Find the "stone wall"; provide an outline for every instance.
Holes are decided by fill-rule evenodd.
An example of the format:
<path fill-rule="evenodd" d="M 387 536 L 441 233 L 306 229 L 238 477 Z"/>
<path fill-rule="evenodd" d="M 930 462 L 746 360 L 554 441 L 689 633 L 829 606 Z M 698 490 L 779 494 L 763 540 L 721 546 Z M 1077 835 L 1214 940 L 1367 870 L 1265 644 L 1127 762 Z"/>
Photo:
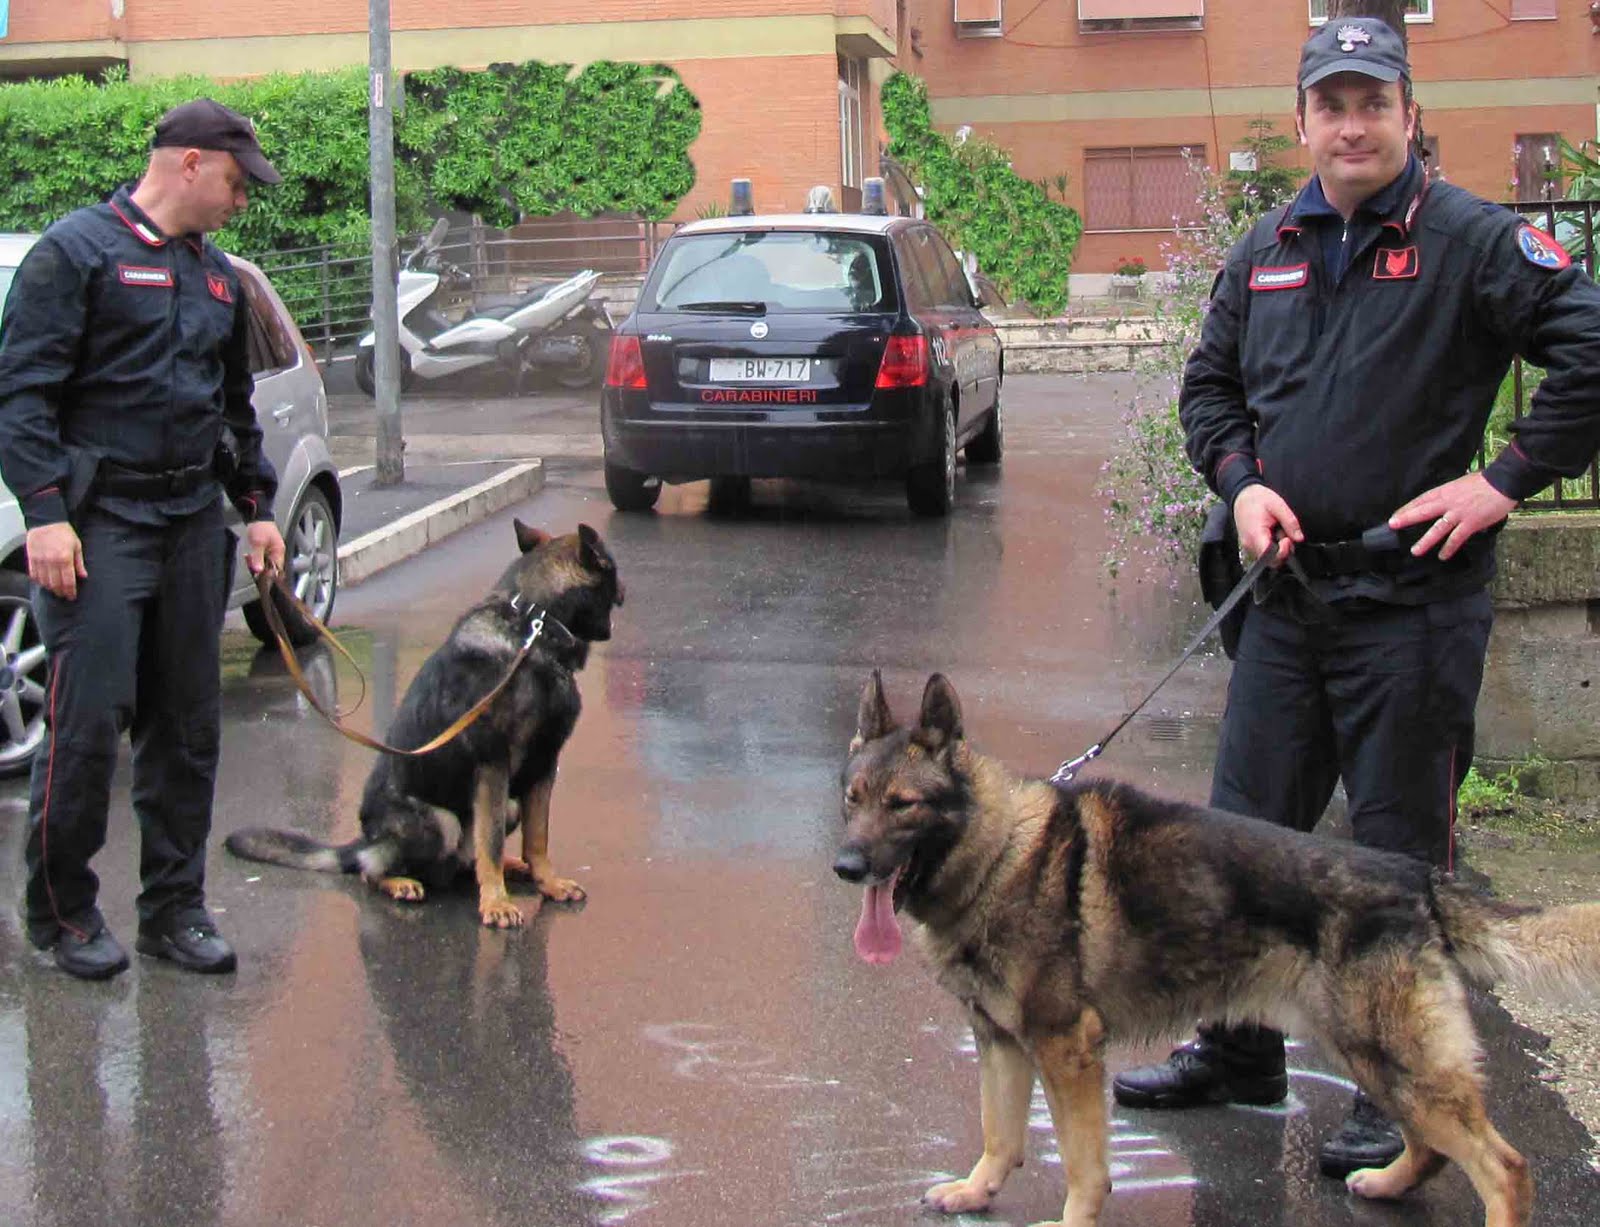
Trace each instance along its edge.
<path fill-rule="evenodd" d="M 1520 761 L 1535 753 L 1552 763 L 1533 784 L 1549 797 L 1600 798 L 1600 513 L 1538 513 L 1515 516 L 1501 535 L 1498 553 L 1500 574 L 1494 586 L 1496 619 L 1478 711 L 1477 754 L 1485 771 Z"/>

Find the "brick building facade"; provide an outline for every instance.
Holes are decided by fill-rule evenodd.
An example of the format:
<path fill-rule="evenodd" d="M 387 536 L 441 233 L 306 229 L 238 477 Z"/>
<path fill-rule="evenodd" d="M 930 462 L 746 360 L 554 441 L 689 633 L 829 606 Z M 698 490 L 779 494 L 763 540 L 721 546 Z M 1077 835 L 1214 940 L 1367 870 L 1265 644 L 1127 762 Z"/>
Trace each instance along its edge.
<path fill-rule="evenodd" d="M 751 176 L 762 209 L 799 208 L 810 185 L 821 182 L 851 190 L 876 169 L 878 86 L 898 66 L 927 80 L 936 120 L 946 131 L 965 126 L 1011 150 L 1017 171 L 1033 179 L 1066 175 L 1066 197 L 1086 218 L 1077 269 L 1102 273 L 1124 254 L 1152 262 L 1188 199 L 1183 150 L 1226 168 L 1257 116 L 1291 135 L 1296 54 L 1327 0 L 956 0 L 458 0 L 447 7 L 422 0 L 392 0 L 393 56 L 397 70 L 530 59 L 580 64 L 600 58 L 671 63 L 703 104 L 704 126 L 692 152 L 700 180 L 677 216 L 725 201 L 729 178 Z M 1543 153 L 1557 134 L 1575 142 L 1596 136 L 1600 48 L 1585 0 L 1412 0 L 1411 52 L 1427 130 L 1447 178 L 1490 197 L 1538 196 L 1545 187 Z M 0 76 L 50 74 L 124 63 L 135 78 L 197 71 L 230 78 L 365 62 L 367 0 L 12 0 L 9 35 L 0 44 Z M 1307 167 L 1298 147 L 1283 160 Z"/>

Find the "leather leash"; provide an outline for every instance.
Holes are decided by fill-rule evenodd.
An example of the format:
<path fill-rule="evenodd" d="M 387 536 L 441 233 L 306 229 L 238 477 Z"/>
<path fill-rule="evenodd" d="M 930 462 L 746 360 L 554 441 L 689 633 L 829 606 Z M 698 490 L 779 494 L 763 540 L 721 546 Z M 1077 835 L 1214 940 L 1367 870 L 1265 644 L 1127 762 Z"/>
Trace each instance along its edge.
<path fill-rule="evenodd" d="M 545 615 L 542 611 L 535 613 L 527 635 L 504 676 L 493 688 L 442 732 L 420 747 L 407 749 L 392 746 L 344 724 L 342 718 L 359 708 L 360 700 L 347 712 L 330 711 L 316 695 L 302 672 L 273 597 L 274 590 L 282 594 L 292 608 L 347 660 L 360 676 L 359 668 L 351 655 L 331 632 L 289 588 L 280 572 L 263 568 L 254 577 L 261 605 L 286 667 L 301 692 L 319 714 L 340 734 L 357 743 L 380 752 L 407 757 L 418 757 L 431 753 L 457 737 L 475 722 L 507 686 L 544 631 Z M 366 681 L 362 677 L 363 699 Z"/>
<path fill-rule="evenodd" d="M 1241 601 L 1260 575 L 1268 568 L 1278 552 L 1274 549 L 1257 557 L 1248 570 L 1189 643 L 1172 667 L 1119 722 L 1107 735 L 1078 757 L 1065 761 L 1048 780 L 1053 785 L 1063 785 L 1071 781 L 1082 767 L 1099 756 L 1114 738 L 1153 697 L 1219 626 L 1236 605 Z"/>

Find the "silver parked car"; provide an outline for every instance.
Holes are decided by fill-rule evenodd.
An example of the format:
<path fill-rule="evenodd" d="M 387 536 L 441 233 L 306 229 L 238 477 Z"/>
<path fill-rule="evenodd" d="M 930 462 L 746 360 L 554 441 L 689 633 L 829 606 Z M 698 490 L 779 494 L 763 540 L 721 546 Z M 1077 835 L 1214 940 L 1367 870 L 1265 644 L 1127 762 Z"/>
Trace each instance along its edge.
<path fill-rule="evenodd" d="M 232 256 L 250 307 L 249 359 L 255 380 L 254 401 L 266 451 L 278 474 L 277 521 L 286 543 L 288 579 L 296 594 L 323 622 L 331 615 L 337 588 L 337 548 L 342 505 L 338 476 L 327 445 L 327 401 L 320 372 L 292 317 L 262 271 L 247 260 Z M 44 734 L 45 662 L 29 602 L 24 521 L 14 495 L 0 484 L 0 776 L 27 771 Z M 264 643 L 272 642 L 272 634 L 243 557 L 243 547 L 229 608 L 241 608 L 251 632 Z M 0 235 L 0 305 L 4 301 L 17 267 L 37 235 Z M 316 632 L 283 601 L 278 606 L 291 639 L 298 644 L 310 643 Z M 237 515 L 229 508 L 229 523 L 239 528 Z"/>

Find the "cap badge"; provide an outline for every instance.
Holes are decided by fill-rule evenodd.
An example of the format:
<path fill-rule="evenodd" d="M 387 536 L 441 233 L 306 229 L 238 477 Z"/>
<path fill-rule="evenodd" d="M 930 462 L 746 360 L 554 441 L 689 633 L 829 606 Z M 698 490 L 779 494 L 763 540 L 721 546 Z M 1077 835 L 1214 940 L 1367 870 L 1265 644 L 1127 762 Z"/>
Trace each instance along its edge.
<path fill-rule="evenodd" d="M 1353 24 L 1340 27 L 1336 32 L 1341 51 L 1347 53 L 1355 51 L 1358 45 L 1370 45 L 1372 39 L 1370 33 L 1362 27 Z"/>

